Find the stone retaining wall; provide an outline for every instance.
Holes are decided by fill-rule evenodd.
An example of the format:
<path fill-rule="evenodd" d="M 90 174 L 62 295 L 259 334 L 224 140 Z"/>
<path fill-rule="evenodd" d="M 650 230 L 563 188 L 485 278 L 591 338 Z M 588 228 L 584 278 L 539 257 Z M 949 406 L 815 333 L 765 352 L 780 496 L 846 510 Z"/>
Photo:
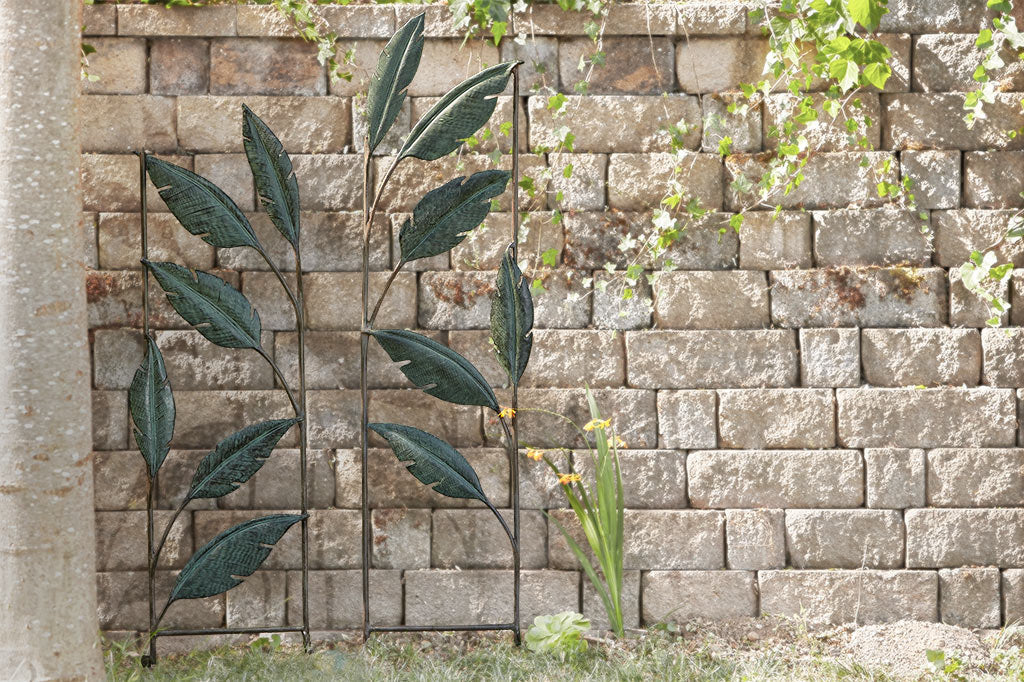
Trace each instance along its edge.
<path fill-rule="evenodd" d="M 861 97 L 877 123 L 868 133 L 876 159 L 892 159 L 892 177 L 912 176 L 932 231 L 922 235 L 915 214 L 884 207 L 857 153 L 838 137 L 808 164 L 808 180 L 785 200 L 779 221 L 756 213 L 737 236 L 697 225 L 673 248 L 678 270 L 660 279 L 652 310 L 599 292 L 565 308 L 564 299 L 616 258 L 620 234 L 649 221 L 673 165 L 662 126 L 683 119 L 699 127 L 688 136 L 687 188 L 716 212 L 735 207 L 729 172 L 747 157 L 718 158 L 715 131 L 699 129 L 701 118 L 724 110 L 722 91 L 758 77 L 765 48 L 739 3 L 615 6 L 604 42 L 608 66 L 595 70 L 589 95 L 569 102 L 576 153 L 528 153 L 557 135 L 543 95 L 524 96 L 524 168 L 554 167 L 552 191 L 522 198 L 537 213 L 524 250 L 559 250 L 560 269 L 544 275 L 548 291 L 538 299 L 535 351 L 520 402 L 586 419 L 582 385 L 588 383 L 625 440 L 627 625 L 652 624 L 661 619 L 789 614 L 830 622 L 934 619 L 971 627 L 995 627 L 1024 617 L 1024 438 L 1017 424 L 1024 382 L 1024 334 L 984 328 L 987 314 L 952 273 L 972 250 L 991 243 L 1024 202 L 1024 135 L 1011 140 L 999 131 L 1024 125 L 1019 92 L 1004 92 L 973 131 L 962 124 L 962 91 L 972 88 L 974 34 L 986 15 L 981 0 L 891 0 L 882 38 L 894 53 L 894 75 L 884 93 Z M 213 179 L 247 212 L 275 256 L 286 260 L 287 249 L 258 209 L 240 141 L 240 105 L 246 102 L 279 133 L 295 164 L 302 194 L 309 324 L 312 626 L 324 630 L 359 627 L 358 319 L 361 98 L 381 42 L 419 9 L 403 5 L 323 7 L 323 14 L 358 59 L 353 82 L 330 83 L 309 45 L 295 39 L 271 8 L 246 5 L 175 10 L 139 5 L 86 5 L 85 34 L 96 49 L 82 107 L 83 175 L 88 249 L 101 625 L 110 630 L 145 628 L 145 474 L 130 433 L 126 391 L 141 354 L 137 149 L 145 148 Z M 509 618 L 510 555 L 489 513 L 427 493 L 383 450 L 372 451 L 374 621 L 421 624 Z M 160 478 L 158 522 L 169 517 L 199 458 L 224 435 L 254 420 L 288 415 L 287 400 L 258 356 L 213 347 L 191 331 L 155 293 L 153 321 L 175 392 L 179 413 L 174 445 Z M 423 330 L 468 355 L 497 386 L 502 372 L 487 353 L 487 303 L 509 215 L 499 212 L 477 238 L 400 276 L 381 323 Z M 544 509 L 567 519 L 558 488 L 542 466 L 523 460 L 524 616 L 579 608 L 603 622 L 600 605 Z M 473 463 L 497 506 L 509 507 L 508 470 L 496 425 L 478 408 L 443 405 L 415 390 L 376 353 L 371 371 L 371 419 L 419 424 L 459 447 Z M 249 254 L 215 249 L 182 230 L 150 191 L 152 256 L 219 271 L 253 300 L 264 322 L 264 345 L 294 374 L 296 342 L 286 301 L 273 279 Z M 277 625 L 299 622 L 298 534 L 287 535 L 259 573 L 225 597 L 176 604 L 168 614 L 168 625 Z M 295 505 L 298 457 L 294 433 L 252 482 L 218 502 L 193 503 L 162 557 L 163 590 L 194 549 L 233 522 Z M 397 126 L 401 134 L 436 96 L 482 66 L 513 56 L 513 42 L 462 44 L 443 7 L 430 7 L 422 68 Z M 580 18 L 547 5 L 524 17 L 536 37 L 526 45 L 526 90 L 541 79 L 571 95 L 580 56 L 590 48 Z M 454 175 L 488 167 L 487 157 L 402 165 L 388 211 L 409 211 L 420 194 Z M 737 152 L 761 152 L 771 112 L 755 111 L 747 120 L 723 119 Z M 559 421 L 526 413 L 522 440 L 541 446 L 579 446 Z M 387 271 L 394 258 L 398 218 L 378 231 L 371 255 L 374 270 Z M 1024 321 L 1023 269 L 1012 280 L 1010 323 Z M 1017 63 L 1005 79 L 1006 91 L 1024 91 L 1024 69 Z M 1003 257 L 1024 268 L 1024 247 L 1004 246 Z M 505 96 L 492 128 L 510 117 L 511 99 Z M 566 214 L 557 227 L 542 218 L 555 207 Z"/>

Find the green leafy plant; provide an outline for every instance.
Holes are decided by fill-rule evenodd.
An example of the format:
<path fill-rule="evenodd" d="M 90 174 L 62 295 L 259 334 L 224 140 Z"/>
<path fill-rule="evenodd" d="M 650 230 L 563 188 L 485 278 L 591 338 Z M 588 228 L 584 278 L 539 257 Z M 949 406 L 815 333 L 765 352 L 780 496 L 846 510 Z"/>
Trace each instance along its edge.
<path fill-rule="evenodd" d="M 362 256 L 362 305 L 363 325 L 361 342 L 363 559 L 364 609 L 368 609 L 369 521 L 367 483 L 369 431 L 385 439 L 396 456 L 416 479 L 445 496 L 479 501 L 491 510 L 508 536 L 513 552 L 515 580 L 514 615 L 512 624 L 495 625 L 492 629 L 512 629 L 519 639 L 519 505 L 515 503 L 513 531 L 487 497 L 477 475 L 461 453 L 440 438 L 408 425 L 368 422 L 367 366 L 369 340 L 375 340 L 415 386 L 432 396 L 454 404 L 483 406 L 494 412 L 505 428 L 515 481 L 517 477 L 516 388 L 530 355 L 533 311 L 529 288 L 515 261 L 516 221 L 513 225 L 513 239 L 502 263 L 491 313 L 492 340 L 514 390 L 512 407 L 502 410 L 490 385 L 471 362 L 445 345 L 408 330 L 374 328 L 375 321 L 393 281 L 406 263 L 450 251 L 486 218 L 493 200 L 506 190 L 511 174 L 503 170 L 489 170 L 453 179 L 423 196 L 399 232 L 400 256 L 372 309 L 369 304 L 369 242 L 379 203 L 397 166 L 406 158 L 434 161 L 456 150 L 489 120 L 496 106 L 496 96 L 504 91 L 518 63 L 508 61 L 488 68 L 456 85 L 415 124 L 377 186 L 372 183 L 370 158 L 395 121 L 419 66 L 423 48 L 424 20 L 422 13 L 401 27 L 382 50 L 366 99 L 367 130 L 364 142 L 364 198 Z M 374 629 L 364 611 L 364 636 Z"/>
<path fill-rule="evenodd" d="M 615 433 L 610 420 L 603 418 L 591 391 L 587 387 L 586 394 L 591 420 L 582 427 L 562 416 L 575 426 L 584 441 L 593 473 L 593 482 L 589 485 L 583 481 L 582 475 L 571 470 L 563 472 L 545 451 L 529 448 L 526 456 L 536 460 L 543 459 L 557 478 L 582 530 L 597 567 L 566 527 L 550 514 L 546 514 L 559 530 L 600 598 L 612 629 L 620 637 L 624 636 L 622 600 L 624 524 L 624 498 L 618 452 L 621 442 Z"/>
<path fill-rule="evenodd" d="M 292 525 L 302 522 L 303 553 L 307 552 L 306 429 L 303 289 L 300 275 L 294 292 L 255 234 L 247 218 L 232 200 L 211 181 L 178 166 L 143 154 L 144 168 L 171 212 L 186 230 L 218 248 L 249 247 L 258 252 L 277 276 L 294 307 L 299 349 L 298 355 L 300 386 L 296 392 L 261 343 L 261 317 L 244 295 L 221 277 L 168 262 L 151 262 L 146 256 L 145 193 L 143 189 L 143 264 L 146 270 L 144 329 L 147 351 L 128 392 L 136 443 L 146 463 L 149 490 L 148 557 L 150 592 L 151 663 L 155 658 L 155 636 L 166 611 L 175 601 L 213 596 L 233 588 L 259 568 L 275 544 Z M 149 330 L 148 275 L 153 276 L 176 312 L 211 343 L 226 348 L 253 350 L 267 361 L 286 392 L 295 416 L 254 423 L 226 437 L 202 460 L 159 540 L 154 543 L 153 510 L 156 478 L 168 454 L 174 429 L 175 405 L 163 358 Z M 285 434 L 297 425 L 300 432 L 301 514 L 278 514 L 252 519 L 222 532 L 196 552 L 180 572 L 162 611 L 156 615 L 153 584 L 159 556 L 176 521 L 192 500 L 226 496 L 257 474 Z M 297 182 L 288 156 L 274 133 L 248 107 L 242 105 L 242 130 L 244 147 L 262 205 L 295 254 L 297 273 L 301 273 L 299 202 Z M 303 588 L 304 640 L 308 647 L 308 606 Z"/>
<path fill-rule="evenodd" d="M 551 654 L 558 654 L 563 658 L 567 655 L 578 653 L 587 649 L 587 642 L 583 637 L 590 628 L 590 621 L 581 614 L 569 611 L 556 614 L 537 616 L 533 624 L 526 633 L 525 640 L 527 648 L 534 653 Z"/>

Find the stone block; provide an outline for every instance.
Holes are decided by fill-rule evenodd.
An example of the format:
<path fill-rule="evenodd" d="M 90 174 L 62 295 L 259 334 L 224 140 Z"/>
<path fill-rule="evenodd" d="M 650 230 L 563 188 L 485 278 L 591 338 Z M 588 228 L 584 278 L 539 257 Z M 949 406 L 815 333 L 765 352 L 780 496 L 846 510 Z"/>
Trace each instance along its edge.
<path fill-rule="evenodd" d="M 972 76 L 980 61 L 975 44 L 977 34 L 966 33 L 942 33 L 919 35 L 914 40 L 913 82 L 915 91 L 944 93 L 949 92 L 967 92 L 975 90 L 979 85 Z M 1002 90 L 1024 90 L 1024 70 L 1012 50 L 1006 48 L 1001 55 L 1006 65 L 994 72 L 994 77 Z"/>
<path fill-rule="evenodd" d="M 1024 570 L 1018 569 L 1007 569 L 1002 572 L 1002 598 L 1004 621 L 1006 625 L 1018 622 L 1024 617 Z"/>
<path fill-rule="evenodd" d="M 645 277 L 640 277 L 632 284 L 625 271 L 594 271 L 594 283 L 591 296 L 586 297 L 586 302 L 592 300 L 594 326 L 599 329 L 626 330 L 647 328 L 651 323 L 653 308 L 653 294 L 651 286 Z"/>
<path fill-rule="evenodd" d="M 688 506 L 686 491 L 685 453 L 673 450 L 628 450 L 619 446 L 618 453 L 623 484 L 624 506 L 630 509 L 680 509 Z M 576 450 L 573 454 L 574 469 L 582 475 L 584 481 L 595 481 L 595 464 L 589 452 Z M 560 506 L 568 506 L 565 501 Z"/>
<path fill-rule="evenodd" d="M 137 510 L 146 508 L 147 473 L 144 461 L 139 451 L 125 451 L 97 452 L 93 454 L 93 474 L 94 506 L 96 510 Z"/>
<path fill-rule="evenodd" d="M 403 509 L 374 509 L 371 518 L 373 555 L 372 559 L 374 568 L 391 569 L 406 569 L 429 568 L 431 560 L 431 512 L 427 510 Z"/>
<path fill-rule="evenodd" d="M 623 571 L 621 598 L 623 626 L 627 628 L 637 628 L 640 624 L 640 597 L 641 571 Z M 582 612 L 590 621 L 592 629 L 601 630 L 611 629 L 610 622 L 603 603 L 598 593 L 589 580 L 584 580 L 582 591 Z"/>
<path fill-rule="evenodd" d="M 398 390 L 376 390 L 370 396 L 369 416 L 371 422 L 406 424 L 429 432 L 456 447 L 478 446 L 483 444 L 480 423 L 482 409 L 474 405 L 453 405 L 428 396 L 416 389 Z M 373 432 L 369 441 L 379 447 L 386 447 L 386 441 Z"/>
<path fill-rule="evenodd" d="M 419 310 L 419 325 L 427 329 L 489 329 L 491 300 L 495 290 L 495 273 L 444 271 L 423 273 L 420 277 Z"/>
<path fill-rule="evenodd" d="M 608 203 L 612 208 L 630 211 L 650 209 L 658 206 L 668 190 L 668 181 L 677 180 L 687 191 L 688 196 L 683 200 L 698 199 L 702 208 L 712 210 L 721 209 L 723 198 L 723 183 L 720 160 L 716 154 L 702 154 L 690 152 L 679 152 L 674 154 L 666 153 L 634 154 L 610 154 L 608 164 Z"/>
<path fill-rule="evenodd" d="M 128 422 L 127 391 L 92 391 L 92 442 L 94 450 L 124 450 L 128 445 Z"/>
<path fill-rule="evenodd" d="M 797 568 L 898 568 L 903 566 L 904 554 L 904 529 L 901 511 L 896 510 L 787 510 L 786 515 L 786 543 L 792 565 Z"/>
<path fill-rule="evenodd" d="M 147 513 L 144 509 L 136 511 L 96 511 L 96 551 L 98 571 L 118 571 L 147 570 Z M 193 552 L 192 535 L 192 524 L 190 515 L 186 513 L 179 517 L 168 536 L 158 562 L 158 568 L 182 568 Z M 167 524 L 174 514 L 168 511 L 157 511 L 154 515 L 154 526 L 156 537 L 161 537 Z"/>
<path fill-rule="evenodd" d="M 215 254 L 213 247 L 197 238 L 184 229 L 171 213 L 153 213 L 147 220 L 149 259 L 153 261 L 170 261 L 190 268 L 208 270 L 214 267 Z M 97 237 L 99 264 L 103 270 L 141 269 L 141 226 L 140 213 L 99 213 Z"/>
<path fill-rule="evenodd" d="M 835 446 L 835 414 L 833 393 L 828 389 L 749 389 L 719 390 L 719 438 L 721 447 L 753 449 L 774 448 L 779 449 L 826 448 Z"/>
<path fill-rule="evenodd" d="M 305 41 L 298 39 L 230 38 L 212 41 L 210 52 L 210 93 L 216 95 L 325 95 L 327 90 L 325 67 L 317 61 L 315 52 Z"/>
<path fill-rule="evenodd" d="M 257 210 L 257 206 L 252 171 L 244 154 L 206 154 L 194 156 L 194 171 L 216 185 L 236 203 L 242 211 L 252 212 Z"/>
<path fill-rule="evenodd" d="M 1024 568 L 1024 509 L 908 509 L 905 515 L 907 531 L 907 568 L 955 568 L 964 566 L 995 565 L 1005 568 Z"/>
<path fill-rule="evenodd" d="M 688 477 L 691 506 L 703 508 L 776 508 L 857 507 L 863 504 L 863 483 L 864 467 L 860 452 L 847 450 L 827 450 L 821 451 L 799 450 L 781 452 L 764 450 L 744 451 L 723 451 L 692 451 L 688 456 Z"/>
<path fill-rule="evenodd" d="M 980 151 L 964 153 L 964 177 L 963 206 L 982 209 L 1000 209 L 1019 208 L 1024 205 L 1024 200 L 1017 189 L 1024 181 L 1024 152 L 1016 151 Z"/>
<path fill-rule="evenodd" d="M 974 250 L 984 250 L 987 245 L 999 242 L 1016 212 L 1008 210 L 998 210 L 990 211 L 969 209 L 951 211 L 934 211 L 932 221 L 935 233 L 935 264 L 950 268 L 957 268 L 969 259 Z M 1024 241 L 1002 243 L 995 251 L 999 263 L 1012 262 L 1016 266 L 1024 265 Z"/>
<path fill-rule="evenodd" d="M 660 329 L 753 329 L 767 327 L 770 323 L 768 285 L 765 273 L 745 270 L 727 271 L 697 271 L 664 273 L 658 280 L 654 302 L 654 322 Z"/>
<path fill-rule="evenodd" d="M 800 329 L 800 361 L 801 385 L 808 387 L 855 387 L 860 385 L 861 377 L 861 365 L 860 332 L 856 329 L 837 328 L 833 329 Z"/>
<path fill-rule="evenodd" d="M 655 395 L 654 391 L 630 389 L 595 389 L 592 393 L 603 417 L 612 419 L 612 428 L 631 448 L 644 449 L 657 447 L 657 437 Z M 523 443 L 530 443 L 539 447 L 574 447 L 583 445 L 575 428 L 563 420 L 543 413 L 530 411 L 520 414 L 520 438 Z M 520 389 L 519 394 L 520 404 L 543 409 L 565 416 L 582 426 L 591 420 L 584 391 L 580 389 Z"/>
<path fill-rule="evenodd" d="M 901 178 L 909 178 L 912 182 L 911 191 L 914 195 L 917 206 L 920 210 L 957 208 L 960 204 L 961 184 L 961 159 L 959 150 L 908 150 L 900 152 Z"/>
<path fill-rule="evenodd" d="M 549 153 L 548 158 L 552 175 L 549 184 L 548 208 L 566 211 L 585 210 L 602 210 L 605 206 L 605 192 L 608 158 L 605 154 L 579 154 Z"/>
<path fill-rule="evenodd" d="M 882 133 L 882 147 L 888 149 L 959 149 L 965 151 L 991 149 L 1024 149 L 1024 137 L 1009 138 L 1004 130 L 1024 127 L 1024 112 L 1020 110 L 1018 98 L 1008 93 L 996 93 L 994 102 L 985 104 L 986 119 L 979 119 L 972 129 L 963 119 L 964 94 L 960 93 L 919 93 L 881 94 L 881 101 L 886 123 Z"/>
<path fill-rule="evenodd" d="M 989 320 L 996 316 L 1002 326 L 1006 324 L 1012 312 L 1008 313 L 1004 311 L 1001 315 L 995 315 L 984 298 L 977 293 L 968 290 L 963 283 L 958 268 L 951 268 L 948 275 L 950 320 L 950 325 L 956 327 L 967 327 L 986 328 L 989 324 Z M 997 296 L 1005 300 L 1010 300 L 1011 292 L 1011 281 L 993 282 L 987 279 L 982 285 L 983 289 L 993 296 Z"/>
<path fill-rule="evenodd" d="M 225 596 L 226 604 L 226 627 L 266 627 L 286 625 L 287 583 L 287 574 L 283 571 L 258 571 L 252 575 L 247 577 L 242 584 L 228 591 Z"/>
<path fill-rule="evenodd" d="M 98 80 L 82 80 L 82 92 L 86 94 L 98 94 L 119 95 L 140 94 L 146 92 L 147 79 L 146 74 L 147 53 L 145 39 L 113 38 L 94 38 L 87 41 L 96 51 L 89 55 L 86 70 L 90 76 L 97 76 Z"/>
<path fill-rule="evenodd" d="M 102 630 L 124 630 L 147 631 L 149 623 L 148 600 L 148 582 L 146 570 L 134 571 L 98 572 L 96 576 L 99 607 L 99 625 Z M 225 615 L 225 599 L 222 594 L 211 598 L 180 600 L 171 605 L 160 625 L 171 628 L 210 628 L 223 626 Z M 178 576 L 176 571 L 157 571 L 156 588 L 158 595 L 168 594 Z"/>
<path fill-rule="evenodd" d="M 767 41 L 742 37 L 715 37 L 688 38 L 680 44 L 676 53 L 675 66 L 680 88 L 685 93 L 709 93 L 723 91 L 738 90 L 741 83 L 755 83 L 760 79 L 768 49 Z"/>
<path fill-rule="evenodd" d="M 1013 387 L 1024 386 L 1024 335 L 1015 327 L 1005 329 L 981 329 L 981 343 L 984 349 L 984 358 L 983 381 L 987 385 L 1003 387 Z"/>
<path fill-rule="evenodd" d="M 983 388 L 882 388 L 878 389 L 837 389 L 839 444 L 844 447 L 1002 447 L 1015 445 L 1016 406 L 1012 390 Z"/>
<path fill-rule="evenodd" d="M 806 139 L 809 148 L 818 152 L 857 151 L 863 148 L 864 140 L 871 149 L 879 148 L 881 136 L 881 113 L 878 95 L 872 92 L 864 92 L 852 102 L 841 103 L 836 118 L 825 112 L 824 106 L 826 95 L 818 93 L 810 94 L 811 106 L 820 113 L 818 125 L 810 125 L 800 130 Z M 785 122 L 790 122 L 804 97 L 797 98 L 788 93 L 769 96 L 764 103 L 763 135 L 766 148 L 777 149 L 780 139 L 779 128 Z M 847 125 L 848 121 L 857 125 L 851 132 Z"/>
<path fill-rule="evenodd" d="M 361 570 L 316 570 L 309 572 L 309 603 L 316 606 L 310 609 L 310 624 L 312 628 L 333 630 L 342 629 L 357 629 L 362 627 L 362 595 Z M 370 621 L 375 626 L 398 625 L 402 623 L 403 601 L 403 590 L 401 572 L 396 570 L 370 570 Z M 292 596 L 288 602 L 288 621 L 290 625 L 302 625 L 301 593 L 302 575 L 300 571 L 288 571 L 288 594 Z"/>
<path fill-rule="evenodd" d="M 647 388 L 723 388 L 786 387 L 796 385 L 799 367 L 795 333 L 788 330 L 682 330 L 629 332 L 626 336 L 628 385 Z M 716 348 L 716 353 L 712 357 L 703 353 L 706 348 Z"/>
<path fill-rule="evenodd" d="M 545 84 L 557 89 L 558 82 L 558 38 L 532 35 L 522 46 L 514 40 L 503 40 L 499 47 L 502 61 L 518 60 L 524 62 L 519 68 L 521 91 L 525 93 L 539 92 Z"/>
<path fill-rule="evenodd" d="M 643 580 L 643 622 L 649 626 L 669 621 L 683 623 L 696 618 L 715 620 L 742 619 L 757 616 L 757 600 L 756 575 L 753 571 L 730 570 L 726 571 L 667 571 L 655 570 L 645 574 Z"/>
<path fill-rule="evenodd" d="M 437 568 L 465 569 L 508 568 L 512 566 L 512 551 L 506 532 L 489 509 L 442 509 L 433 512 L 432 539 L 430 553 L 431 565 Z M 520 562 L 523 569 L 541 569 L 548 565 L 545 548 L 546 520 L 541 512 L 530 510 L 521 514 Z M 513 522 L 512 510 L 498 510 L 511 530 Z"/>
<path fill-rule="evenodd" d="M 866 448 L 864 454 L 866 469 L 867 506 L 871 508 L 900 509 L 925 506 L 925 453 L 922 449 Z"/>
<path fill-rule="evenodd" d="M 206 8 L 149 6 L 138 4 L 118 6 L 118 35 L 161 36 L 231 36 L 235 34 L 236 22 L 235 6 L 210 7 Z"/>
<path fill-rule="evenodd" d="M 602 42 L 601 50 L 607 55 L 604 66 L 595 67 L 590 75 L 588 90 L 589 94 L 636 94 L 657 95 L 673 89 L 674 82 L 673 73 L 674 51 L 673 41 L 667 37 L 653 37 L 649 40 L 639 41 L 634 38 L 620 37 L 607 37 Z M 589 59 L 598 49 L 589 38 L 569 38 L 559 40 L 559 73 L 562 91 L 572 92 L 576 83 L 583 80 L 588 72 L 579 70 L 581 59 Z"/>
<path fill-rule="evenodd" d="M 140 208 L 139 185 L 139 160 L 134 154 L 82 154 L 81 170 L 84 210 L 109 212 L 132 211 L 138 212 Z M 152 183 L 147 178 L 147 190 L 148 208 L 151 217 L 156 212 L 166 212 L 167 208 Z M 153 155 L 188 169 L 192 169 L 192 158 L 187 156 L 165 155 Z"/>
<path fill-rule="evenodd" d="M 982 337 L 976 329 L 864 329 L 861 342 L 864 372 L 867 383 L 877 386 L 939 386 L 943 385 L 976 386 L 981 376 L 982 356 Z"/>
<path fill-rule="evenodd" d="M 916 211 L 884 208 L 877 210 L 863 210 L 853 209 L 814 213 L 814 248 L 815 262 L 819 267 L 842 266 L 882 266 L 903 265 L 927 267 L 931 265 L 932 248 L 928 222 L 922 220 Z"/>
<path fill-rule="evenodd" d="M 279 448 L 274 450 L 259 472 L 233 492 L 220 498 L 218 503 L 222 509 L 286 509 L 295 506 L 300 499 L 300 451 L 293 448 Z M 309 449 L 307 453 L 307 464 L 308 506 L 313 509 L 323 509 L 334 506 L 335 494 L 334 468 L 331 460 L 332 456 L 329 450 Z M 318 527 L 314 518 L 313 527 Z"/>
<path fill-rule="evenodd" d="M 739 232 L 739 261 L 741 269 L 764 270 L 812 267 L 811 243 L 812 245 L 811 215 L 801 212 L 782 212 L 776 216 L 773 212 L 761 211 L 745 212 L 743 224 Z"/>
<path fill-rule="evenodd" d="M 169 152 L 177 150 L 178 142 L 175 127 L 175 102 L 173 98 L 142 94 L 138 95 L 82 95 L 80 107 L 82 152 L 126 153 L 144 149 L 155 152 Z"/>
<path fill-rule="evenodd" d="M 727 566 L 731 569 L 748 569 L 752 570 L 782 568 L 786 565 L 785 514 L 783 510 L 761 509 L 732 509 L 726 511 L 726 530 Z"/>
<path fill-rule="evenodd" d="M 222 439 L 248 424 L 275 418 L 289 418 L 293 416 L 290 404 L 284 392 L 280 390 L 252 390 L 238 391 L 224 390 L 180 391 L 174 393 L 176 408 L 175 430 L 172 447 L 183 449 L 211 449 Z M 297 429 L 285 435 L 280 442 L 280 447 L 290 447 L 297 444 Z"/>
<path fill-rule="evenodd" d="M 999 628 L 1001 623 L 1000 586 L 1000 572 L 998 568 L 960 568 L 939 570 L 940 590 L 940 604 L 941 622 L 948 624 L 971 629 L 984 628 Z"/>
<path fill-rule="evenodd" d="M 308 427 L 309 444 L 313 447 L 335 448 L 358 447 L 360 442 L 359 428 L 361 409 L 359 394 L 356 390 L 316 391 L 310 390 L 307 397 Z"/>
<path fill-rule="evenodd" d="M 927 453 L 927 479 L 928 505 L 935 507 L 1010 507 L 1019 505 L 1024 496 L 1024 449 L 974 449 L 940 448 Z"/>
<path fill-rule="evenodd" d="M 657 392 L 659 442 L 662 447 L 686 449 L 716 448 L 717 442 L 716 395 L 714 391 L 706 390 L 692 390 L 676 391 L 662 390 Z"/>
<path fill-rule="evenodd" d="M 149 90 L 152 94 L 163 95 L 202 95 L 210 91 L 210 43 L 207 39 L 185 38 L 158 38 L 151 40 L 149 70 Z"/>
<path fill-rule="evenodd" d="M 756 153 L 761 151 L 763 138 L 761 109 L 757 107 L 750 108 L 743 112 L 729 113 L 730 104 L 742 105 L 746 100 L 741 94 L 728 92 L 704 94 L 700 99 L 703 112 L 701 150 L 705 152 L 718 153 L 721 141 L 725 138 L 731 140 L 729 147 L 732 153 Z"/>

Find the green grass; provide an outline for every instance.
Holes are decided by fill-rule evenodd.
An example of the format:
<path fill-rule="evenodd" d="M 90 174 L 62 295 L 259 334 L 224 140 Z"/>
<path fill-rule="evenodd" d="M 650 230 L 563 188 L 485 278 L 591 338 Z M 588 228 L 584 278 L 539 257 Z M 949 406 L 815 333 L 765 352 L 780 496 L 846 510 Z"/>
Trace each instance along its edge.
<path fill-rule="evenodd" d="M 869 670 L 855 663 L 843 649 L 850 631 L 841 628 L 830 632 L 809 633 L 799 622 L 761 620 L 759 625 L 728 629 L 711 624 L 689 626 L 676 633 L 655 629 L 618 641 L 592 640 L 586 652 L 561 658 L 555 655 L 534 654 L 514 646 L 507 636 L 474 636 L 458 634 L 402 635 L 375 637 L 364 647 L 354 641 L 318 645 L 316 652 L 307 656 L 295 645 L 262 639 L 252 644 L 162 657 L 155 668 L 142 669 L 136 643 L 107 642 L 106 656 L 108 679 L 122 681 L 274 681 L 371 680 L 376 681 L 559 680 L 671 681 L 810 680 L 828 682 L 852 680 L 885 682 L 892 679 L 883 671 Z M 960 671 L 960 675 L 932 674 L 926 680 L 1024 680 L 1024 656 L 1020 647 L 997 641 L 995 663 L 983 670 Z"/>

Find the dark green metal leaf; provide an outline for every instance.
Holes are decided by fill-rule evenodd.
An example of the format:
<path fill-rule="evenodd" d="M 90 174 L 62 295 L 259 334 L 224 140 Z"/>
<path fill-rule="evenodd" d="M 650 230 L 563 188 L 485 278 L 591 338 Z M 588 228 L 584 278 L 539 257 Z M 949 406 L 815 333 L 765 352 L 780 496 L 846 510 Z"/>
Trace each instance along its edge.
<path fill-rule="evenodd" d="M 527 365 L 532 348 L 533 304 L 529 285 L 512 256 L 512 251 L 510 247 L 504 256 L 498 276 L 496 293 L 492 301 L 490 317 L 491 335 L 499 360 L 506 371 L 513 385 L 518 383 Z"/>
<path fill-rule="evenodd" d="M 175 406 L 162 355 L 152 338 L 147 337 L 147 349 L 142 362 L 136 371 L 129 390 L 129 405 L 134 425 L 134 435 L 140 451 L 145 460 L 151 477 L 156 475 L 168 453 L 175 422 Z"/>
<path fill-rule="evenodd" d="M 299 249 L 300 217 L 300 206 L 297 180 L 289 157 L 279 140 L 264 122 L 243 103 L 243 143 L 258 194 L 264 209 L 280 232 L 295 249 Z"/>
<path fill-rule="evenodd" d="M 448 443 L 428 433 L 409 426 L 387 423 L 372 423 L 367 426 L 387 440 L 399 461 L 407 464 L 407 468 L 417 479 L 437 492 L 448 497 L 480 500 L 490 506 L 476 473 L 462 455 Z"/>
<path fill-rule="evenodd" d="M 203 598 L 220 594 L 242 583 L 240 577 L 250 576 L 267 557 L 273 546 L 292 525 L 302 520 L 307 515 L 279 514 L 254 519 L 235 526 L 221 533 L 195 553 L 179 574 L 170 596 L 169 603 L 182 599 Z"/>
<path fill-rule="evenodd" d="M 499 408 L 496 398 L 490 386 L 477 369 L 464 357 L 446 346 L 421 335 L 405 330 L 375 330 L 370 332 L 394 362 L 409 361 L 399 367 L 410 381 L 430 395 L 457 404 L 486 406 L 497 412 Z"/>
<path fill-rule="evenodd" d="M 484 70 L 459 84 L 445 95 L 417 122 L 399 153 L 398 158 L 413 157 L 428 161 L 437 159 L 456 149 L 462 140 L 474 134 L 490 117 L 496 105 L 496 96 L 505 90 L 511 72 L 518 62 L 504 62 Z"/>
<path fill-rule="evenodd" d="M 418 69 L 422 52 L 425 15 L 421 13 L 407 22 L 392 37 L 383 50 L 378 60 L 375 72 L 371 80 L 367 96 L 367 127 L 368 147 L 371 152 L 379 145 L 398 116 L 405 99 L 407 89 Z"/>
<path fill-rule="evenodd" d="M 469 231 L 477 227 L 484 219 L 490 210 L 490 200 L 504 192 L 511 174 L 502 170 L 488 170 L 475 173 L 466 180 L 464 176 L 456 178 L 442 186 L 427 193 L 416 205 L 412 219 L 405 222 L 400 231 L 401 258 L 404 262 L 441 254 L 453 248 L 463 240 Z"/>
<path fill-rule="evenodd" d="M 245 427 L 224 439 L 201 462 L 194 476 L 187 496 L 189 500 L 199 498 L 215 498 L 231 493 L 255 474 L 264 464 L 282 437 L 299 420 L 293 418 L 267 421 Z"/>
<path fill-rule="evenodd" d="M 148 174 L 168 208 L 188 231 L 214 246 L 223 248 L 245 246 L 261 249 L 259 242 L 249 222 L 237 205 L 221 190 L 208 180 L 188 170 L 151 156 L 146 156 L 146 163 Z"/>
<path fill-rule="evenodd" d="M 261 323 L 259 316 L 244 295 L 220 278 L 201 271 L 193 271 L 170 262 L 151 262 L 143 259 L 143 264 L 152 272 L 165 292 L 170 303 L 178 313 L 208 340 L 220 346 L 231 348 L 260 348 Z"/>

